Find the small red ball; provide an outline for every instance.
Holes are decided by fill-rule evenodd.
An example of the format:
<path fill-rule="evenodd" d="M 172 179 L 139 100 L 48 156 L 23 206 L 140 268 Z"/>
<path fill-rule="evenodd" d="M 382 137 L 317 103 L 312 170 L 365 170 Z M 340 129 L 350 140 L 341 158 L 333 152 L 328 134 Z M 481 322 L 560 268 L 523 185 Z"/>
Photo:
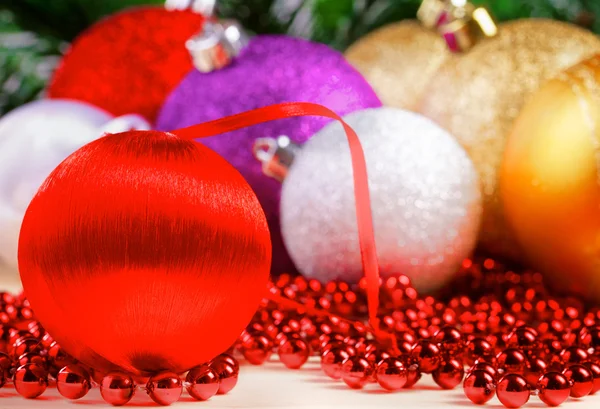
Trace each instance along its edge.
<path fill-rule="evenodd" d="M 411 361 L 413 360 L 409 358 L 404 361 L 404 364 L 407 369 L 407 379 L 406 383 L 403 388 L 407 389 L 412 387 L 421 379 L 422 373 L 419 368 L 416 364 Z"/>
<path fill-rule="evenodd" d="M 151 399 L 159 405 L 168 406 L 178 401 L 181 396 L 183 387 L 181 380 L 177 374 L 170 372 L 162 372 L 151 377 L 148 381 L 146 386 L 146 390 Z"/>
<path fill-rule="evenodd" d="M 279 360 L 289 369 L 299 369 L 305 364 L 309 357 L 310 353 L 310 349 L 307 343 L 302 339 L 289 339 L 282 343 L 278 349 Z"/>
<path fill-rule="evenodd" d="M 14 374 L 14 385 L 17 392 L 22 396 L 28 399 L 35 399 L 44 393 L 48 385 L 47 373 L 45 369 L 39 365 L 30 363 L 19 367 Z"/>
<path fill-rule="evenodd" d="M 524 376 L 529 383 L 532 387 L 536 385 L 541 375 L 547 371 L 548 367 L 545 361 L 539 358 L 532 358 L 527 361 L 525 370 L 524 371 Z"/>
<path fill-rule="evenodd" d="M 589 358 L 588 354 L 583 348 L 576 346 L 572 346 L 563 350 L 560 354 L 560 358 L 564 365 L 568 366 L 572 364 L 580 364 L 587 361 Z"/>
<path fill-rule="evenodd" d="M 350 357 L 350 355 L 345 348 L 336 347 L 329 350 L 322 355 L 321 362 L 321 367 L 327 376 L 333 379 L 337 380 L 342 378 L 342 365 L 344 361 Z"/>
<path fill-rule="evenodd" d="M 463 384 L 463 387 L 466 397 L 474 403 L 480 405 L 485 403 L 492 399 L 495 393 L 495 380 L 493 376 L 483 370 L 475 370 L 467 375 Z"/>
<path fill-rule="evenodd" d="M 524 405 L 528 402 L 530 395 L 530 388 L 525 378 L 520 375 L 511 373 L 503 377 L 498 384 L 497 389 L 497 394 L 498 398 L 503 405 L 508 408 L 518 408 Z"/>
<path fill-rule="evenodd" d="M 6 374 L 8 374 L 10 370 L 13 365 L 13 363 L 9 355 L 3 352 L 0 352 L 0 372 L 2 372 Z"/>
<path fill-rule="evenodd" d="M 523 374 L 526 366 L 527 360 L 525 354 L 521 351 L 517 349 L 513 348 L 508 348 L 503 351 L 497 355 L 497 368 L 504 370 L 504 373 Z"/>
<path fill-rule="evenodd" d="M 373 374 L 374 370 L 373 365 L 365 358 L 356 356 L 348 358 L 343 364 L 341 372 L 343 381 L 352 389 L 362 389 L 369 381 Z"/>
<path fill-rule="evenodd" d="M 36 364 L 42 367 L 46 367 L 47 362 L 46 359 L 37 352 L 28 352 L 18 357 L 15 361 L 16 362 L 15 366 L 20 366 L 32 363 Z"/>
<path fill-rule="evenodd" d="M 525 327 L 520 327 L 515 329 L 508 335 L 507 340 L 507 345 L 528 352 L 533 352 L 539 348 L 539 342 L 536 334 L 532 329 Z"/>
<path fill-rule="evenodd" d="M 540 399 L 547 405 L 552 407 L 561 405 L 570 395 L 570 384 L 568 379 L 563 374 L 556 372 L 548 372 L 540 377 L 536 387 L 539 392 L 538 394 Z"/>
<path fill-rule="evenodd" d="M 364 356 L 372 365 L 376 365 L 383 360 L 392 356 L 386 351 L 380 348 L 367 352 Z"/>
<path fill-rule="evenodd" d="M 467 342 L 466 360 L 468 365 L 473 365 L 475 361 L 481 358 L 483 359 L 492 358 L 494 353 L 494 348 L 490 342 L 485 339 L 481 338 L 475 338 Z"/>
<path fill-rule="evenodd" d="M 260 365 L 267 361 L 271 355 L 273 348 L 273 343 L 266 333 L 262 332 L 258 332 L 250 336 L 241 344 L 241 351 L 248 362 L 253 365 Z"/>
<path fill-rule="evenodd" d="M 135 385 L 131 376 L 122 373 L 114 372 L 103 377 L 102 381 L 100 384 L 100 389 L 101 395 L 104 401 L 114 406 L 122 406 L 128 403 L 133 397 L 135 390 Z"/>
<path fill-rule="evenodd" d="M 408 379 L 407 371 L 402 360 L 394 357 L 388 357 L 379 362 L 377 366 L 376 378 L 379 385 L 384 389 L 391 391 L 396 391 L 404 387 Z"/>
<path fill-rule="evenodd" d="M 58 392 L 67 399 L 76 400 L 86 396 L 91 387 L 90 376 L 84 368 L 78 365 L 70 365 L 61 369 L 58 374 L 56 381 Z"/>
<path fill-rule="evenodd" d="M 459 330 L 454 327 L 446 326 L 437 331 L 434 336 L 434 341 L 437 342 L 441 350 L 445 353 L 454 356 L 463 351 L 465 345 L 464 340 L 462 334 Z"/>
<path fill-rule="evenodd" d="M 209 365 L 211 366 L 221 364 L 219 363 L 225 362 L 232 366 L 233 369 L 236 374 L 239 373 L 239 363 L 234 357 L 229 354 L 225 353 L 222 353 L 210 361 Z"/>
<path fill-rule="evenodd" d="M 453 389 L 460 384 L 464 376 L 464 366 L 462 362 L 454 358 L 451 358 L 442 363 L 433 373 L 433 379 L 442 389 L 446 389 L 448 390 Z"/>
<path fill-rule="evenodd" d="M 239 370 L 236 370 L 236 367 L 226 360 L 219 360 L 217 361 L 213 361 L 208 365 L 219 375 L 219 383 L 218 394 L 227 394 L 236 386 L 238 379 Z"/>
<path fill-rule="evenodd" d="M 219 389 L 219 376 L 209 365 L 203 365 L 193 369 L 188 372 L 186 379 L 187 384 L 186 388 L 190 396 L 199 401 L 205 401 L 216 395 Z"/>
<path fill-rule="evenodd" d="M 591 371 L 584 366 L 579 364 L 575 364 L 570 366 L 563 371 L 563 375 L 565 375 L 571 384 L 571 390 L 570 397 L 579 398 L 589 395 L 593 389 L 593 376 Z"/>
<path fill-rule="evenodd" d="M 419 366 L 419 370 L 423 373 L 432 373 L 439 367 L 441 360 L 441 352 L 438 346 L 434 343 L 428 340 L 420 339 L 412 349 L 411 356 Z"/>
<path fill-rule="evenodd" d="M 593 378 L 593 387 L 591 392 L 590 393 L 591 396 L 600 390 L 600 365 L 596 363 L 590 362 L 583 364 L 589 369 L 592 374 Z"/>
<path fill-rule="evenodd" d="M 497 375 L 497 372 L 494 366 L 486 362 L 479 362 L 469 369 L 469 373 L 474 371 L 477 370 L 482 370 L 488 373 L 495 379 Z"/>

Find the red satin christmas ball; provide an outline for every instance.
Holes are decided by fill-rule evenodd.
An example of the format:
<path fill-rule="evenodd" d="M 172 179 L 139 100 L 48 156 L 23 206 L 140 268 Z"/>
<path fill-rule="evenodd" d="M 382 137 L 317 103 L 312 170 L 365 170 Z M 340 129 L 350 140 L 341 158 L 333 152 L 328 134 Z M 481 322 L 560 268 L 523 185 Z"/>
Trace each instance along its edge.
<path fill-rule="evenodd" d="M 140 7 L 117 13 L 100 21 L 81 34 L 73 43 L 63 59 L 49 85 L 48 94 L 51 98 L 75 99 L 93 104 L 117 116 L 133 113 L 140 114 L 152 122 L 156 117 L 167 96 L 192 69 L 192 60 L 186 47 L 186 41 L 201 30 L 204 20 L 202 15 L 189 11 L 171 11 L 161 7 Z"/>
<path fill-rule="evenodd" d="M 271 248 L 266 220 L 257 198 L 241 175 L 217 154 L 197 143 L 181 139 L 171 134 L 152 131 L 132 131 L 103 137 L 83 147 L 68 158 L 51 174 L 30 204 L 23 221 L 19 246 L 19 267 L 24 288 L 40 322 L 68 354 L 98 371 L 122 370 L 133 375 L 149 375 L 166 370 L 181 373 L 213 358 L 233 344 L 252 317 L 265 291 L 270 267 Z"/>

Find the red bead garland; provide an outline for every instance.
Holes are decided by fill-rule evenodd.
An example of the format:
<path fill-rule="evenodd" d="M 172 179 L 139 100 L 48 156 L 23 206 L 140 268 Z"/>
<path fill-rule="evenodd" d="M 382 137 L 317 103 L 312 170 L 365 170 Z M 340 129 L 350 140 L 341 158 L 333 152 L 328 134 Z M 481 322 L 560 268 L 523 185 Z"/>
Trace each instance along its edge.
<path fill-rule="evenodd" d="M 469 288 L 472 296 L 419 297 L 404 276 L 385 280 L 380 287 L 380 327 L 394 336 L 396 348 L 383 344 L 373 337 L 372 329 L 364 322 L 366 293 L 364 281 L 355 286 L 340 282 L 324 284 L 298 277 L 282 276 L 275 282 L 272 290 L 295 302 L 282 304 L 266 300 L 230 352 L 188 372 L 184 382 L 177 374 L 166 373 L 156 374 L 141 389 L 128 374 L 115 373 L 97 377 L 103 398 L 113 405 L 127 404 L 137 390 L 145 390 L 156 403 L 167 405 L 176 402 L 184 389 L 196 400 L 206 400 L 215 395 L 229 392 L 237 382 L 240 365 L 231 354 L 243 355 L 250 364 L 261 365 L 275 352 L 283 364 L 290 369 L 300 369 L 311 355 L 319 355 L 325 375 L 344 382 L 349 388 L 360 389 L 374 383 L 391 392 L 412 387 L 425 374 L 430 374 L 441 389 L 453 389 L 462 382 L 466 398 L 477 404 L 484 404 L 496 395 L 504 407 L 515 408 L 525 405 L 533 394 L 548 406 L 557 406 L 569 398 L 581 398 L 600 390 L 600 309 L 587 309 L 575 299 L 554 297 L 544 286 L 539 275 L 527 272 L 519 274 L 506 270 L 496 262 L 486 260 L 482 263 L 472 263 L 463 271 L 465 284 L 453 288 Z M 31 316 L 28 323 L 13 313 L 23 307 L 24 299 L 14 297 L 14 304 L 0 305 L 15 317 L 0 327 L 8 354 L 0 352 L 0 380 L 13 379 L 17 393 L 32 399 L 43 393 L 54 370 L 58 391 L 68 399 L 81 399 L 94 385 L 90 369 L 74 363 Z M 308 315 L 301 306 L 320 305 Z"/>

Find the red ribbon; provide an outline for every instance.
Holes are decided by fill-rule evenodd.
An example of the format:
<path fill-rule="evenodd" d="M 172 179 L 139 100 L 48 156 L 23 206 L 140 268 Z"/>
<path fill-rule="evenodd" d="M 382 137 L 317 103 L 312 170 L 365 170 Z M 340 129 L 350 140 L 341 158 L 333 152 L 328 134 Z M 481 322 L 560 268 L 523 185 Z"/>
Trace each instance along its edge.
<path fill-rule="evenodd" d="M 392 335 L 380 330 L 377 314 L 379 303 L 379 290 L 380 276 L 374 234 L 370 196 L 366 163 L 363 149 L 360 141 L 354 130 L 336 113 L 321 105 L 310 103 L 283 103 L 265 107 L 201 124 L 177 130 L 170 132 L 181 138 L 186 139 L 194 139 L 208 137 L 275 120 L 301 116 L 320 116 L 334 119 L 340 122 L 346 134 L 351 153 L 358 232 L 362 262 L 367 284 L 367 297 L 369 317 L 369 321 L 374 334 L 380 341 L 386 343 L 391 348 L 395 349 L 396 345 Z M 311 309 L 273 293 L 269 291 L 269 298 L 274 301 L 307 310 Z M 313 313 L 319 313 L 316 309 Z"/>

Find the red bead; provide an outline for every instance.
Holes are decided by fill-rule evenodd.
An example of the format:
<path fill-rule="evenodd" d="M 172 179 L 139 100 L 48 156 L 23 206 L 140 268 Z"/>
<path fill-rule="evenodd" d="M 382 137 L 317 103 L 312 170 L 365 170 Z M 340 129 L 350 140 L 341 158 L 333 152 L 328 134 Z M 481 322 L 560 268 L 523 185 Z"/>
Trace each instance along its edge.
<path fill-rule="evenodd" d="M 251 364 L 256 365 L 260 365 L 269 359 L 273 348 L 273 343 L 269 337 L 262 331 L 251 336 L 242 343 L 241 350 L 246 360 Z"/>
<path fill-rule="evenodd" d="M 542 375 L 538 382 L 536 388 L 539 390 L 538 397 L 547 405 L 552 407 L 561 405 L 570 395 L 570 384 L 568 379 L 563 375 L 557 372 L 549 372 L 543 375 Z"/>
<path fill-rule="evenodd" d="M 170 372 L 162 372 L 151 377 L 148 381 L 146 386 L 146 390 L 151 399 L 159 405 L 168 406 L 178 401 L 182 393 L 183 386 L 181 380 L 177 374 Z"/>
<path fill-rule="evenodd" d="M 386 351 L 382 349 L 379 348 L 368 352 L 363 356 L 373 365 L 376 365 L 383 360 L 392 356 Z"/>
<path fill-rule="evenodd" d="M 476 338 L 467 342 L 467 347 L 466 360 L 468 365 L 473 365 L 476 360 L 481 358 L 483 359 L 492 358 L 494 353 L 494 349 L 491 343 L 485 339 L 481 338 Z"/>
<path fill-rule="evenodd" d="M 507 340 L 507 344 L 522 351 L 533 351 L 539 348 L 539 342 L 537 338 L 537 334 L 533 330 L 526 327 L 520 327 L 515 329 L 508 335 Z"/>
<path fill-rule="evenodd" d="M 45 357 L 41 356 L 38 352 L 28 352 L 18 357 L 15 361 L 15 366 L 20 366 L 28 364 L 33 363 L 45 368 L 47 363 Z"/>
<path fill-rule="evenodd" d="M 404 364 L 407 369 L 407 381 L 403 388 L 410 388 L 414 386 L 421 378 L 422 374 L 418 366 L 410 361 L 412 360 L 410 358 L 407 363 L 405 360 Z"/>
<path fill-rule="evenodd" d="M 239 369 L 228 361 L 228 359 L 220 359 L 218 360 L 214 360 L 208 365 L 219 375 L 219 383 L 218 394 L 225 394 L 229 392 L 236 386 L 238 379 Z"/>
<path fill-rule="evenodd" d="M 59 371 L 56 381 L 58 392 L 67 399 L 76 400 L 86 396 L 91 386 L 90 376 L 84 368 L 78 365 L 70 365 L 65 367 Z"/>
<path fill-rule="evenodd" d="M 343 381 L 352 389 L 361 389 L 368 383 L 373 374 L 374 368 L 366 358 L 357 356 L 348 358 L 343 364 L 341 372 Z"/>
<path fill-rule="evenodd" d="M 189 371 L 186 378 L 187 383 L 186 388 L 190 396 L 199 401 L 205 401 L 216 395 L 219 389 L 219 377 L 215 370 L 213 370 L 209 365 L 202 365 Z"/>
<path fill-rule="evenodd" d="M 537 383 L 543 373 L 547 372 L 547 368 L 548 366 L 545 361 L 539 358 L 531 358 L 526 362 L 526 367 L 524 372 L 524 376 L 530 385 L 530 386 L 534 387 Z"/>
<path fill-rule="evenodd" d="M 524 371 L 526 365 L 527 359 L 524 353 L 517 349 L 512 348 L 508 348 L 503 351 L 497 355 L 497 368 L 504 370 L 505 373 L 522 374 Z"/>
<path fill-rule="evenodd" d="M 379 362 L 377 366 L 376 378 L 379 385 L 383 388 L 389 391 L 396 391 L 404 387 L 407 382 L 407 370 L 403 363 L 400 359 L 393 357 L 388 357 Z"/>
<path fill-rule="evenodd" d="M 480 405 L 485 403 L 492 399 L 495 393 L 495 381 L 493 376 L 482 370 L 475 370 L 468 374 L 463 384 L 465 394 L 469 400 L 476 404 Z"/>
<path fill-rule="evenodd" d="M 503 377 L 498 384 L 497 389 L 497 394 L 498 398 L 503 405 L 508 408 L 519 408 L 528 402 L 530 395 L 530 388 L 526 380 L 523 376 L 511 373 Z"/>
<path fill-rule="evenodd" d="M 14 385 L 17 392 L 22 396 L 28 399 L 34 399 L 42 395 L 48 386 L 47 373 L 44 368 L 36 364 L 27 364 L 19 367 L 14 374 Z"/>
<path fill-rule="evenodd" d="M 209 365 L 211 366 L 225 362 L 232 366 L 235 373 L 239 373 L 239 363 L 234 357 L 229 354 L 225 353 L 219 355 L 215 358 L 210 361 Z"/>
<path fill-rule="evenodd" d="M 331 349 L 322 355 L 321 362 L 321 367 L 327 376 L 333 379 L 342 379 L 342 363 L 351 356 L 350 355 L 345 348 L 336 347 Z"/>
<path fill-rule="evenodd" d="M 16 358 L 26 353 L 31 352 L 35 352 L 39 354 L 41 352 L 42 348 L 39 340 L 35 338 L 31 335 L 27 335 L 29 336 L 18 338 L 13 345 L 12 350 L 12 356 Z"/>
<path fill-rule="evenodd" d="M 445 353 L 453 356 L 463 351 L 465 345 L 462 334 L 460 331 L 455 328 L 450 326 L 446 326 L 437 331 L 434 336 L 434 341 L 437 342 L 441 350 Z"/>
<path fill-rule="evenodd" d="M 278 349 L 279 360 L 289 369 L 299 369 L 305 364 L 309 357 L 310 351 L 308 344 L 302 339 L 290 339 L 283 343 Z"/>
<path fill-rule="evenodd" d="M 103 377 L 102 381 L 100 384 L 100 389 L 101 395 L 104 401 L 114 406 L 122 406 L 128 403 L 133 397 L 135 390 L 135 385 L 131 376 L 122 373 L 114 372 Z"/>
<path fill-rule="evenodd" d="M 468 372 L 472 372 L 476 370 L 482 370 L 488 373 L 495 379 L 497 375 L 497 372 L 494 366 L 486 362 L 477 362 Z"/>
<path fill-rule="evenodd" d="M 587 352 L 583 348 L 576 346 L 571 346 L 561 351 L 560 356 L 561 360 L 566 367 L 572 364 L 580 364 L 587 361 L 589 358 Z"/>
<path fill-rule="evenodd" d="M 441 363 L 439 367 L 433 372 L 433 378 L 436 383 L 443 389 L 453 389 L 460 384 L 463 379 L 464 373 L 464 366 L 462 362 L 454 358 L 453 358 Z"/>
<path fill-rule="evenodd" d="M 432 373 L 439 367 L 441 359 L 441 352 L 438 346 L 434 343 L 428 340 L 420 339 L 414 347 L 411 353 L 411 356 L 419 366 L 419 370 L 423 373 Z"/>
<path fill-rule="evenodd" d="M 590 362 L 586 362 L 588 363 L 584 363 L 584 364 L 592 374 L 593 380 L 593 387 L 591 392 L 590 393 L 591 396 L 600 390 L 600 365 L 596 363 Z"/>
<path fill-rule="evenodd" d="M 570 397 L 579 398 L 589 395 L 593 388 L 593 377 L 592 372 L 582 365 L 578 364 L 573 364 L 563 371 L 563 375 L 565 375 L 571 384 L 571 390 Z"/>
<path fill-rule="evenodd" d="M 0 388 L 4 386 L 6 382 L 7 378 L 8 375 L 5 372 L 1 371 L 0 371 Z"/>

